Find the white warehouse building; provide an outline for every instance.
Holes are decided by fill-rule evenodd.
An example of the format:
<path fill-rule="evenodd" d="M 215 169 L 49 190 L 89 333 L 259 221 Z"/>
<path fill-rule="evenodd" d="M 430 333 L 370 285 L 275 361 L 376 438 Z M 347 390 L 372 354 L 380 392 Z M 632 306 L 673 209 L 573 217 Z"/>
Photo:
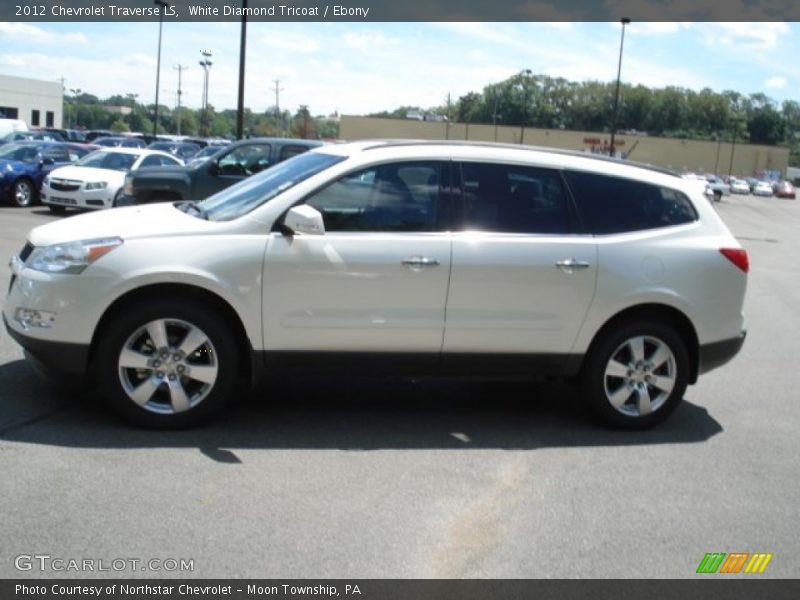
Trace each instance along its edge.
<path fill-rule="evenodd" d="M 0 74 L 0 117 L 23 120 L 29 127 L 62 127 L 63 111 L 63 87 L 59 81 L 46 81 Z"/>

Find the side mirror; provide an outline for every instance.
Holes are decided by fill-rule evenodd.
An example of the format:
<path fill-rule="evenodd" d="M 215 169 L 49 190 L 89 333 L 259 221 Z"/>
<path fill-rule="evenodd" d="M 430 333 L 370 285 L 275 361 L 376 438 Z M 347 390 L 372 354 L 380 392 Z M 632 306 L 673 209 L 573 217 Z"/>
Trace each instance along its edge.
<path fill-rule="evenodd" d="M 217 175 L 219 172 L 219 166 L 217 162 L 218 161 L 208 161 L 208 173 L 211 175 Z"/>
<path fill-rule="evenodd" d="M 323 218 L 321 213 L 309 205 L 300 205 L 292 208 L 288 211 L 283 221 L 284 227 L 294 234 L 321 235 L 325 234 L 325 228 Z"/>
<path fill-rule="evenodd" d="M 43 157 L 40 162 L 40 166 L 44 166 L 53 165 L 55 164 L 55 160 L 51 157 Z"/>

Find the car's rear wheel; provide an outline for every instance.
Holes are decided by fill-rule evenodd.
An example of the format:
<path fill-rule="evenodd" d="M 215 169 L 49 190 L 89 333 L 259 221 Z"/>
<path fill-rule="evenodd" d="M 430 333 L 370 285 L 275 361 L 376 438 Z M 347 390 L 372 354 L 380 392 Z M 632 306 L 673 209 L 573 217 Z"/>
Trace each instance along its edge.
<path fill-rule="evenodd" d="M 689 356 L 683 339 L 670 327 L 659 322 L 637 321 L 608 331 L 593 345 L 584 374 L 585 396 L 594 412 L 606 425 L 627 429 L 642 429 L 655 425 L 669 416 L 681 402 L 688 383 L 689 367 Z"/>
<path fill-rule="evenodd" d="M 13 190 L 13 196 L 14 204 L 18 207 L 27 207 L 35 203 L 37 197 L 36 190 L 33 184 L 29 179 L 21 178 L 15 182 Z"/>
<path fill-rule="evenodd" d="M 103 394 L 118 413 L 134 423 L 151 428 L 180 428 L 197 424 L 221 408 L 233 395 L 237 377 L 237 346 L 232 340 L 233 336 L 219 316 L 206 308 L 175 300 L 163 300 L 127 311 L 114 318 L 102 333 L 97 349 L 96 369 Z"/>

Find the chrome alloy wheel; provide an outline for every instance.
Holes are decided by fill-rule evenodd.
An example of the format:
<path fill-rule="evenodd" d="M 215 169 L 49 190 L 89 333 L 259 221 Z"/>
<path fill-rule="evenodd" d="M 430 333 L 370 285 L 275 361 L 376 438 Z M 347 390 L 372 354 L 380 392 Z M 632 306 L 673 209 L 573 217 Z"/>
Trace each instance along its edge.
<path fill-rule="evenodd" d="M 17 181 L 14 187 L 14 201 L 18 207 L 27 207 L 32 203 L 34 196 L 34 190 L 32 184 L 26 180 L 22 179 Z"/>
<path fill-rule="evenodd" d="M 185 321 L 174 319 L 159 319 L 148 323 L 133 333 L 124 343 L 117 362 L 120 381 L 125 392 L 132 401 L 146 410 L 159 414 L 174 414 L 186 411 L 197 406 L 209 395 L 217 379 L 219 371 L 217 353 L 208 336 L 199 328 Z"/>
<path fill-rule="evenodd" d="M 650 336 L 636 336 L 625 341 L 612 353 L 604 372 L 604 389 L 607 400 L 618 412 L 630 417 L 642 417 L 657 411 L 667 400 L 676 384 L 677 370 L 675 357 L 669 346 L 657 338 Z"/>

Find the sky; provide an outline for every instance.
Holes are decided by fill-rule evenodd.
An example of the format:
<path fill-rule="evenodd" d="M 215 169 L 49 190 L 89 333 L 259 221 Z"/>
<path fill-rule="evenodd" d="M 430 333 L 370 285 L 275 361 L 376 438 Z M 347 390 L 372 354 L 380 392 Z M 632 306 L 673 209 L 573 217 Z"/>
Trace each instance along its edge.
<path fill-rule="evenodd" d="M 307 104 L 312 114 L 365 114 L 406 105 L 428 107 L 444 104 L 449 93 L 453 99 L 525 70 L 576 81 L 615 81 L 621 29 L 620 23 L 378 23 L 291 23 L 249 22 L 247 32 L 245 105 L 257 112 L 275 106 L 275 79 L 280 80 L 280 108 L 294 111 Z M 653 87 L 679 86 L 697 90 L 708 87 L 717 92 L 729 89 L 745 94 L 761 92 L 777 101 L 800 100 L 800 24 L 780 22 L 736 23 L 633 23 L 626 28 L 621 81 Z M 158 23 L 0 23 L 0 73 L 52 81 L 63 77 L 66 90 L 77 89 L 104 98 L 114 94 L 138 93 L 137 102 L 154 102 L 158 37 Z M 208 101 L 218 109 L 236 108 L 240 28 L 238 23 L 165 23 L 163 28 L 160 103 L 175 106 L 179 63 L 189 68 L 182 73 L 183 104 L 197 109 L 201 105 L 203 70 L 198 63 L 201 50 L 212 51 Z"/>

